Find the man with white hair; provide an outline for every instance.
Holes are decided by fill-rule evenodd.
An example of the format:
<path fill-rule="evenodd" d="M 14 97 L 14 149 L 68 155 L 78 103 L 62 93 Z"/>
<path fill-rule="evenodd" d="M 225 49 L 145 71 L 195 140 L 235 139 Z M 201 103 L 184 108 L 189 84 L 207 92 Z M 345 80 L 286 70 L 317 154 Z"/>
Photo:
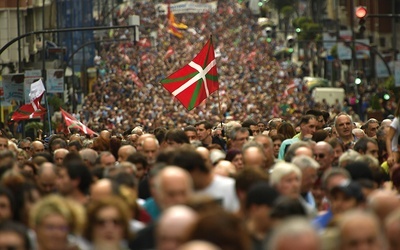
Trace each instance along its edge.
<path fill-rule="evenodd" d="M 270 240 L 268 249 L 273 250 L 294 250 L 303 249 L 312 250 L 316 250 L 323 249 L 317 233 L 315 230 L 307 220 L 303 218 L 292 218 L 285 221 L 280 225 L 276 228 Z"/>
<path fill-rule="evenodd" d="M 295 165 L 291 163 L 284 162 L 280 162 L 275 164 L 272 170 L 270 177 L 270 182 L 271 186 L 275 187 L 276 189 L 281 195 L 291 197 L 289 198 L 299 199 L 302 204 L 308 215 L 313 216 L 315 215 L 315 208 L 306 203 L 302 198 L 300 194 L 301 192 L 301 187 L 302 173 L 300 169 Z"/>
<path fill-rule="evenodd" d="M 345 113 L 339 113 L 335 118 L 334 122 L 334 126 L 338 135 L 338 139 L 344 144 L 346 150 L 351 149 L 356 141 L 357 138 L 352 134 L 353 126 L 353 122 L 351 116 Z"/>
<path fill-rule="evenodd" d="M 94 150 L 89 148 L 87 148 L 80 150 L 79 153 L 86 166 L 90 169 L 93 169 L 96 163 L 96 161 L 98 157 L 98 153 Z"/>
<path fill-rule="evenodd" d="M 317 172 L 319 168 L 319 163 L 310 157 L 309 157 L 305 155 L 301 155 L 294 158 L 293 157 L 292 163 L 298 167 L 299 167 L 302 173 L 301 186 L 301 196 L 308 204 L 314 208 L 316 208 L 316 204 L 313 196 L 311 190 L 317 178 Z"/>
<path fill-rule="evenodd" d="M 301 183 L 302 174 L 299 168 L 295 164 L 283 162 L 279 162 L 273 166 L 272 172 L 270 176 L 270 182 L 271 186 L 275 187 L 281 195 L 288 196 L 294 198 L 299 198 L 300 193 Z"/>
<path fill-rule="evenodd" d="M 63 148 L 59 148 L 54 151 L 54 157 L 53 155 L 55 165 L 58 167 L 61 167 L 64 159 L 65 157 L 69 152 L 67 149 Z"/>

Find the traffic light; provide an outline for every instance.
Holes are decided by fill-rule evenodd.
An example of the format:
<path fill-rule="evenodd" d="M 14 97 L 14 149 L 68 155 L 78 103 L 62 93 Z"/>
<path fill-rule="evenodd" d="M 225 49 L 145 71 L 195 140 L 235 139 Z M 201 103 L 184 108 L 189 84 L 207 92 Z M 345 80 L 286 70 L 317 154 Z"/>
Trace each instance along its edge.
<path fill-rule="evenodd" d="M 363 75 L 363 73 L 359 71 L 356 72 L 355 81 L 353 82 L 358 85 L 362 83 Z"/>
<path fill-rule="evenodd" d="M 357 8 L 356 6 L 355 13 L 356 16 L 359 20 L 359 27 L 358 29 L 360 34 L 364 33 L 365 29 L 366 31 L 365 23 L 366 23 L 365 19 L 367 15 L 367 10 L 365 6 L 358 6 Z"/>
<path fill-rule="evenodd" d="M 268 42 L 270 43 L 272 40 L 272 28 L 270 27 L 269 27 L 265 28 L 265 30 L 267 39 L 267 43 Z"/>
<path fill-rule="evenodd" d="M 288 51 L 292 53 L 294 50 L 295 41 L 293 36 L 288 36 L 287 39 L 287 45 Z"/>

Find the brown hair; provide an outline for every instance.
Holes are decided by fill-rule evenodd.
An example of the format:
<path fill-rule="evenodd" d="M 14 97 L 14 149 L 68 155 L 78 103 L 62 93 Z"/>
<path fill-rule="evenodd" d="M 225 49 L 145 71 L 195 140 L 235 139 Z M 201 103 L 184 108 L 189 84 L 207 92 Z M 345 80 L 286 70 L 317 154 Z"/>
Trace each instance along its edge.
<path fill-rule="evenodd" d="M 187 241 L 196 240 L 204 240 L 214 244 L 218 246 L 222 249 L 238 250 L 249 249 L 250 247 L 250 241 L 247 233 L 241 220 L 236 216 L 230 213 L 223 210 L 213 211 L 213 212 L 202 215 L 189 231 Z"/>
<path fill-rule="evenodd" d="M 128 205 L 119 197 L 115 196 L 111 196 L 102 199 L 90 202 L 87 207 L 87 220 L 88 222 L 85 229 L 84 234 L 85 238 L 92 242 L 93 238 L 93 234 L 95 223 L 97 220 L 97 216 L 100 210 L 109 207 L 113 207 L 117 209 L 121 220 L 124 234 L 123 236 L 125 239 L 129 239 L 129 222 L 131 219 L 131 214 Z"/>

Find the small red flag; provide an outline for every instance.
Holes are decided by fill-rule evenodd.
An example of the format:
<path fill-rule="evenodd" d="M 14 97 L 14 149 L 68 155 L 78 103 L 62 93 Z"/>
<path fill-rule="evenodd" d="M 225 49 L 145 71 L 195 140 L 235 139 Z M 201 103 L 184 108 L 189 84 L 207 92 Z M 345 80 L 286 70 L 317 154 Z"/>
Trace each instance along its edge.
<path fill-rule="evenodd" d="M 74 117 L 70 114 L 61 108 L 60 109 L 61 113 L 68 128 L 74 128 L 78 129 L 84 133 L 90 135 L 96 135 L 97 133 L 90 129 L 85 125 L 79 121 Z"/>

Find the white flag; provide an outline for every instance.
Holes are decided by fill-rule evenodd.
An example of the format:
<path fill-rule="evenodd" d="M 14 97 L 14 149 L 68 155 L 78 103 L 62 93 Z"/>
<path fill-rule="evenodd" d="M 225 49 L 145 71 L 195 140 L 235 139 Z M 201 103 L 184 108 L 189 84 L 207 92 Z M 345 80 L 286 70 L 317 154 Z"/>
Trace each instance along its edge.
<path fill-rule="evenodd" d="M 32 102 L 39 97 L 45 92 L 45 88 L 43 83 L 41 79 L 39 79 L 39 80 L 31 84 L 30 89 L 29 97 L 31 102 Z"/>

